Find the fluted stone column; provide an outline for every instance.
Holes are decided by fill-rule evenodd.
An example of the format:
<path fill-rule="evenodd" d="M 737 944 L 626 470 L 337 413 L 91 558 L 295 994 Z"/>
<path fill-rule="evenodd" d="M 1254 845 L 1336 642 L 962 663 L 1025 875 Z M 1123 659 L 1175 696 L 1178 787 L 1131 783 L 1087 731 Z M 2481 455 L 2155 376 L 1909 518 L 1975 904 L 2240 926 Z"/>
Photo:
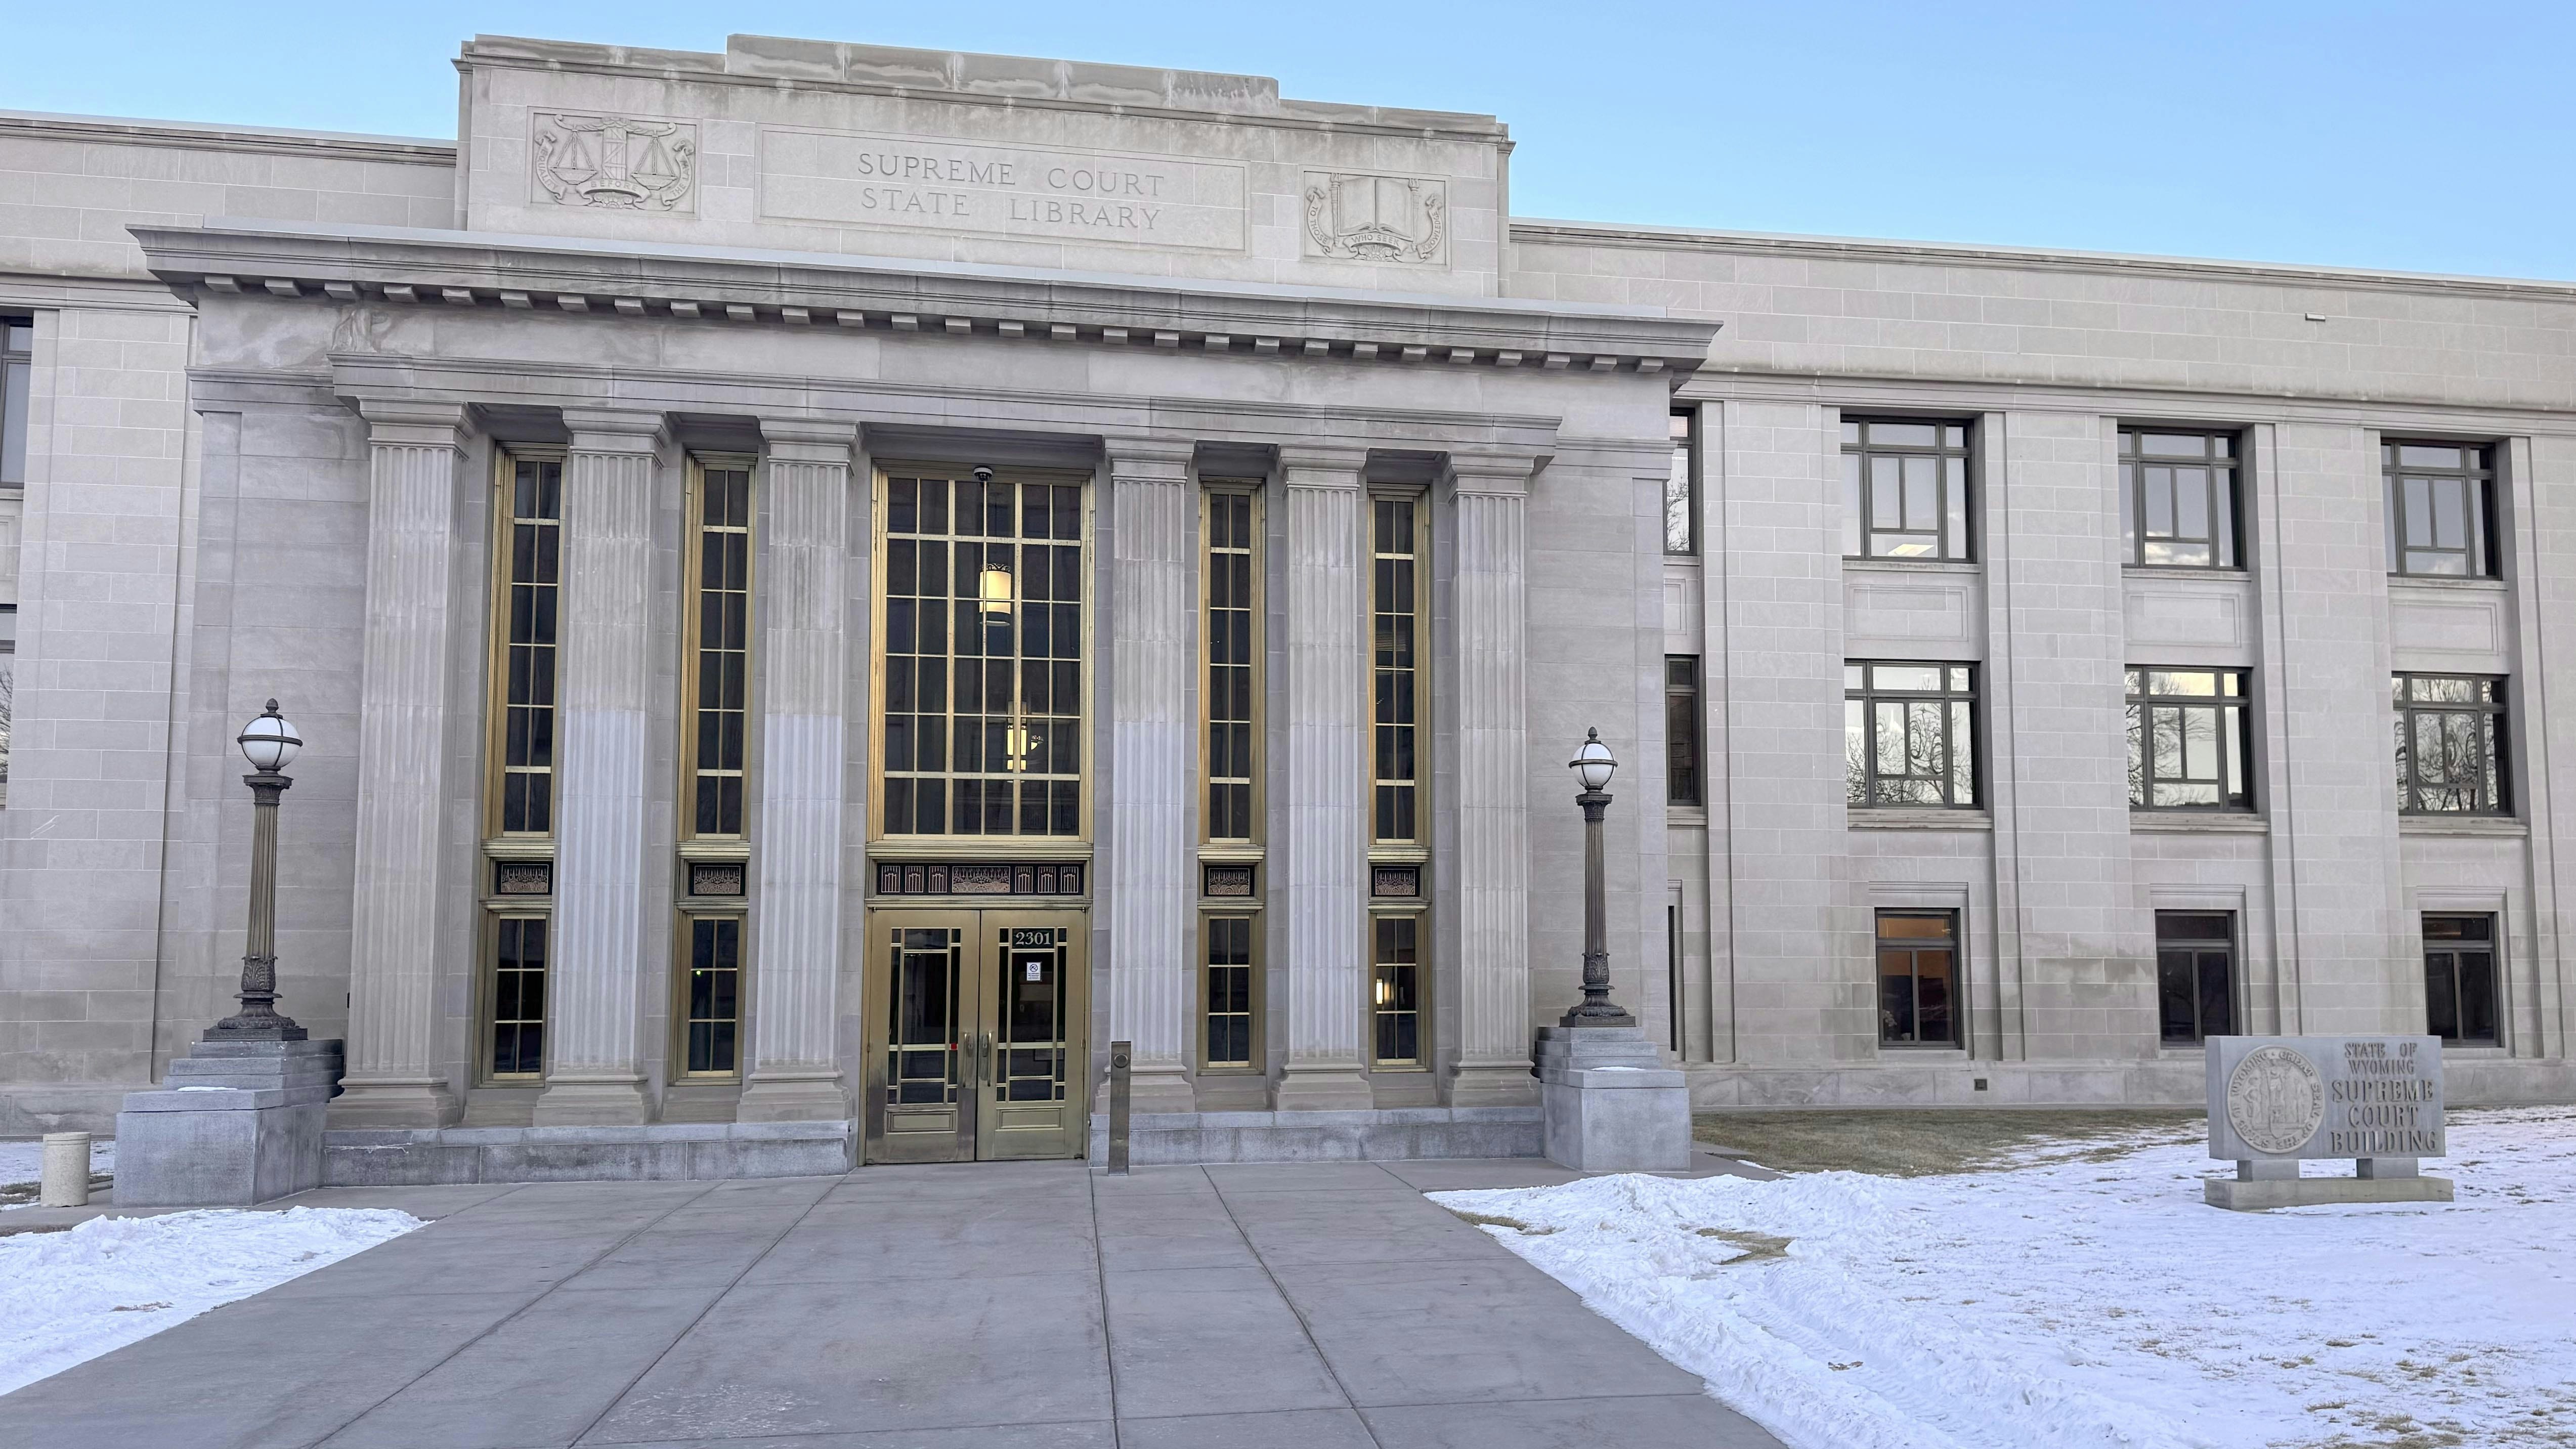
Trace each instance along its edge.
<path fill-rule="evenodd" d="M 1527 596 L 1526 571 L 1526 499 L 1533 462 L 1528 457 L 1453 455 L 1457 689 L 1457 879 L 1459 906 L 1459 1056 L 1449 1093 L 1455 1106 L 1525 1105 L 1537 1102 L 1537 1082 L 1529 1075 L 1531 1031 L 1527 935 L 1529 920 L 1529 766 L 1526 721 Z"/>
<path fill-rule="evenodd" d="M 1352 1109 L 1372 1106 L 1362 1058 L 1366 876 L 1366 658 L 1363 631 L 1366 552 L 1362 476 L 1365 454 L 1357 449 L 1293 448 L 1283 454 L 1287 602 L 1285 810 L 1274 898 L 1286 909 L 1288 1057 L 1275 1096 L 1279 1109 Z"/>
<path fill-rule="evenodd" d="M 1191 802 L 1198 753 L 1190 697 L 1192 619 L 1197 592 L 1192 539 L 1191 443 L 1185 440 L 1114 437 L 1107 440 L 1113 533 L 1107 582 L 1111 605 L 1111 791 L 1104 884 L 1109 910 L 1108 995 L 1112 1038 L 1132 1042 L 1132 1100 L 1137 1111 L 1189 1111 L 1196 1103 L 1185 1069 L 1194 973 Z"/>
<path fill-rule="evenodd" d="M 847 658 L 843 629 L 851 541 L 854 424 L 762 420 L 765 446 L 759 496 L 766 506 L 757 620 L 760 628 L 759 770 L 749 1075 L 736 1115 L 742 1121 L 847 1120 L 854 1111 L 835 1053 L 842 907 Z"/>
<path fill-rule="evenodd" d="M 452 586 L 458 492 L 465 487 L 467 409 L 460 403 L 363 403 L 360 410 L 370 429 L 368 542 L 345 1091 L 328 1108 L 332 1126 L 425 1127 L 444 1125 L 455 1113 L 456 1097 L 437 1069 L 435 981 L 439 956 L 438 916 Z"/>
<path fill-rule="evenodd" d="M 651 707 L 652 523 L 660 481 L 664 422 L 660 414 L 567 410 L 562 417 L 571 437 L 563 476 L 554 932 L 547 1078 L 533 1117 L 537 1125 L 639 1124 L 649 1117 L 641 1060 L 648 773 L 647 718 Z"/>

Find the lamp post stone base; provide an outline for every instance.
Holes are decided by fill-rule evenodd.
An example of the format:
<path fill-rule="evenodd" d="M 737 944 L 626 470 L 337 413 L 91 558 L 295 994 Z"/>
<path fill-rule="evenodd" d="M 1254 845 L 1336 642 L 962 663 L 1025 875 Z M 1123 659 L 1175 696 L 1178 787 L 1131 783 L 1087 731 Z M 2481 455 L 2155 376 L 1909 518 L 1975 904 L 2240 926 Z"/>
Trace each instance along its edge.
<path fill-rule="evenodd" d="M 1684 1073 L 1666 1066 L 1642 1027 L 1539 1027 L 1536 1060 L 1541 1084 L 1544 1155 L 1562 1167 L 1584 1172 L 1679 1171 L 1689 1168 L 1691 1155 L 1691 1113 Z"/>
<path fill-rule="evenodd" d="M 325 1107 L 343 1071 L 342 1042 L 335 1040 L 210 1040 L 197 1043 L 189 1057 L 174 1060 L 161 1089 L 127 1094 L 117 1118 L 118 1159 L 113 1190 L 116 1206 L 246 1206 L 322 1186 Z"/>

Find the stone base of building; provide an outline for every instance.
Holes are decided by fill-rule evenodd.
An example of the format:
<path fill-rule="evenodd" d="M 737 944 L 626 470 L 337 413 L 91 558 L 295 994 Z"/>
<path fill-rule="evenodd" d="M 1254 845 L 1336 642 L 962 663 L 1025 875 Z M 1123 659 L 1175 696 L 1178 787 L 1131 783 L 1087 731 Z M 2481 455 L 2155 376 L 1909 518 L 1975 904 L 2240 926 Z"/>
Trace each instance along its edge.
<path fill-rule="evenodd" d="M 328 1132 L 324 1138 L 324 1184 L 331 1186 L 394 1186 L 518 1182 L 684 1180 L 835 1175 L 854 1167 L 854 1123 L 845 1121 L 755 1123 L 354 1130 Z"/>
<path fill-rule="evenodd" d="M 2212 1206 L 2242 1211 L 2329 1204 L 2406 1202 L 2448 1202 L 2454 1199 L 2454 1183 L 2449 1179 L 2427 1176 L 2359 1177 L 2225 1178 L 2204 1180 L 2205 1201 Z"/>
<path fill-rule="evenodd" d="M 1877 1062 L 1825 1067 L 1747 1067 L 1695 1064 L 1685 1067 L 1693 1111 L 1982 1107 L 2204 1107 L 2206 1090 L 2204 1057 L 2197 1051 L 2133 1062 L 1946 1060 L 1912 1063 L 1893 1053 Z M 2469 1055 L 2445 1052 L 2446 1105 L 2458 1108 L 2576 1103 L 2576 1061 Z"/>
<path fill-rule="evenodd" d="M 1139 1164 L 1354 1161 L 1541 1156 L 1542 1115 L 1536 1107 L 1425 1107 L 1348 1110 L 1140 1113 L 1130 1117 L 1130 1162 Z M 1093 1114 L 1088 1157 L 1096 1165 L 1107 1161 L 1107 1119 Z"/>

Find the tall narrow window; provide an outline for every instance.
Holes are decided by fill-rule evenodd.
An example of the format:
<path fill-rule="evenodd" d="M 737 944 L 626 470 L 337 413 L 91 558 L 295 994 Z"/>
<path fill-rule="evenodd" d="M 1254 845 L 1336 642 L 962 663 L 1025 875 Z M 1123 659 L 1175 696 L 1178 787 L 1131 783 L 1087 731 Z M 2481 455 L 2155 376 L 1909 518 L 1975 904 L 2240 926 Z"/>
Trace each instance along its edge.
<path fill-rule="evenodd" d="M 1940 560 L 1970 559 L 1967 428 L 1961 424 L 1895 420 L 1846 419 L 1841 425 L 1844 472 L 1843 551 L 1847 557 Z"/>
<path fill-rule="evenodd" d="M 1258 648 L 1256 499 L 1247 492 L 1211 491 L 1206 495 L 1205 564 L 1207 735 L 1205 749 L 1207 839 L 1218 841 L 1249 841 L 1255 834 L 1256 760 L 1255 695 Z"/>
<path fill-rule="evenodd" d="M 2395 759 L 2401 812 L 2412 814 L 2503 814 L 2509 809 L 2504 755 L 2507 745 L 2505 680 L 2492 677 L 2397 674 L 2391 683 L 2395 710 Z"/>
<path fill-rule="evenodd" d="M 502 641 L 500 651 L 502 715 L 499 725 L 498 827 L 501 835 L 551 836 L 556 708 L 561 462 L 516 460 L 504 490 L 500 556 Z"/>
<path fill-rule="evenodd" d="M 2199 1045 L 2207 1037 L 2234 1034 L 2234 916 L 2225 912 L 2158 911 L 2155 915 L 2158 962 L 2160 1036 L 2165 1045 Z"/>
<path fill-rule="evenodd" d="M 698 838 L 740 837 L 744 832 L 745 739 L 749 654 L 750 474 L 746 469 L 707 467 L 700 472 L 690 582 L 696 601 L 687 621 L 691 643 L 693 725 L 687 742 L 693 814 L 691 833 Z"/>
<path fill-rule="evenodd" d="M 966 477 L 911 475 L 889 477 L 882 561 L 882 829 L 887 836 L 1070 837 L 1080 835 L 1083 750 L 1084 539 L 1080 487 L 1071 484 L 998 479 L 979 469 Z"/>
<path fill-rule="evenodd" d="M 2391 440 L 2383 443 L 2384 508 L 2388 572 L 2406 576 L 2489 577 L 2498 574 L 2491 450 L 2481 446 Z"/>
<path fill-rule="evenodd" d="M 738 1071 L 741 969 L 741 917 L 702 915 L 689 918 L 687 991 L 685 1025 L 685 1073 L 698 1076 L 730 1076 Z"/>
<path fill-rule="evenodd" d="M 2497 985 L 2496 918 L 2491 915 L 2427 915 L 2422 922 L 2424 945 L 2429 1033 L 2457 1045 L 2495 1045 L 2500 1041 Z"/>
<path fill-rule="evenodd" d="M 1373 502 L 1372 588 L 1374 715 L 1374 839 L 1381 843 L 1415 843 L 1420 840 L 1418 726 L 1419 551 L 1416 504 L 1410 500 L 1378 499 Z"/>
<path fill-rule="evenodd" d="M 1855 663 L 1846 667 L 1846 733 L 1847 803 L 1854 807 L 1920 806 L 1969 807 L 1976 805 L 1975 666 L 1965 664 Z"/>
<path fill-rule="evenodd" d="M 28 443 L 32 386 L 33 318 L 25 316 L 0 317 L 0 487 L 20 487 L 27 482 Z"/>
<path fill-rule="evenodd" d="M 549 920 L 541 916 L 505 916 L 496 921 L 497 937 L 491 986 L 489 1075 L 496 1079 L 541 1077 L 544 1069 Z"/>
<path fill-rule="evenodd" d="M 1420 917 L 1408 915 L 1382 915 L 1372 918 L 1372 981 L 1373 1060 L 1378 1066 L 1417 1066 L 1422 1064 L 1419 939 Z"/>
<path fill-rule="evenodd" d="M 1697 656 L 1666 656 L 1666 715 L 1668 759 L 1668 805 L 1703 805 L 1701 729 L 1700 661 Z"/>
<path fill-rule="evenodd" d="M 2246 810 L 2252 805 L 2246 763 L 2250 750 L 2245 674 L 2241 671 L 2131 669 L 2126 672 L 2129 787 L 2133 810 Z"/>
<path fill-rule="evenodd" d="M 1881 910 L 1876 913 L 1877 965 L 1879 979 L 1881 1040 L 1883 1044 L 1956 1046 L 1959 1041 L 1959 976 L 1956 911 Z"/>
<path fill-rule="evenodd" d="M 1254 992 L 1252 959 L 1253 919 L 1246 917 L 1211 916 L 1204 921 L 1205 961 L 1205 1065 L 1211 1068 L 1240 1068 L 1254 1066 Z"/>
<path fill-rule="evenodd" d="M 1671 449 L 1670 468 L 1664 499 L 1665 552 L 1670 555 L 1688 555 L 1696 552 L 1697 476 L 1697 409 L 1676 408 L 1671 412 L 1669 428 Z"/>
<path fill-rule="evenodd" d="M 2229 433 L 2181 433 L 2122 428 L 2120 438 L 2122 512 L 2130 562 L 2142 566 L 2234 569 L 2239 567 L 2237 440 Z"/>

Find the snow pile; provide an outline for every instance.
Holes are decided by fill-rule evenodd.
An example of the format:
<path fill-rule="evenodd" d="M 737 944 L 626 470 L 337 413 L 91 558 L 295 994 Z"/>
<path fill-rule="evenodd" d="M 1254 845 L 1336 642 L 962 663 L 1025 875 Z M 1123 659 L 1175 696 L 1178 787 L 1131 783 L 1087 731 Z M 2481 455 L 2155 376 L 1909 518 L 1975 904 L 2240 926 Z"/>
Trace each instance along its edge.
<path fill-rule="evenodd" d="M 2233 1213 L 2203 1205 L 2199 1179 L 2225 1170 L 2199 1144 L 2058 1157 L 1989 1173 L 1898 1180 L 1834 1171 L 1769 1181 L 1608 1176 L 1552 1188 L 1433 1194 L 1574 1291 L 1796 1449 L 2001 1449 L 2079 1445 L 2207 1449 L 2342 1442 L 2576 1444 L 2576 1110 L 2538 1108 L 2453 1115 L 2450 1159 L 2424 1168 L 2457 1179 L 2459 1201 Z"/>
<path fill-rule="evenodd" d="M 0 1189 L 15 1186 L 32 1186 L 38 1182 L 41 1174 L 42 1145 L 40 1140 L 0 1141 Z M 93 1139 L 91 1154 L 91 1170 L 93 1174 L 111 1173 L 114 1167 L 115 1143 L 113 1139 Z"/>
<path fill-rule="evenodd" d="M 98 1217 L 61 1233 L 20 1233 L 0 1238 L 0 1395 L 9 1392 L 238 1299 L 274 1287 L 423 1225 L 400 1211 L 292 1208 L 284 1211 L 206 1210 L 147 1217 Z"/>

